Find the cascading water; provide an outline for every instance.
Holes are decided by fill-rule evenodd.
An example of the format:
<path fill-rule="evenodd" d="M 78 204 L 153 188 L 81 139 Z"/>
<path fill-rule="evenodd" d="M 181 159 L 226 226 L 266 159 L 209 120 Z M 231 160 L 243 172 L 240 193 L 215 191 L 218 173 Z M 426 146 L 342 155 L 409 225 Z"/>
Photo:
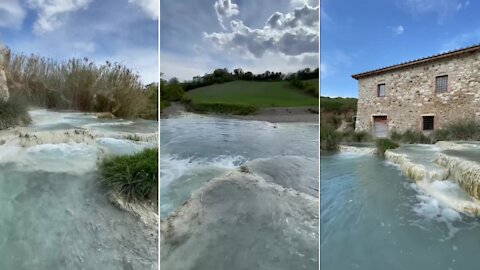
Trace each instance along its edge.
<path fill-rule="evenodd" d="M 161 120 L 161 241 L 161 265 L 167 269 L 318 269 L 318 124 L 271 124 L 266 122 L 223 119 L 191 115 L 187 117 Z"/>
<path fill-rule="evenodd" d="M 105 188 L 99 183 L 96 168 L 97 161 L 105 155 L 133 153 L 156 145 L 157 130 L 158 126 L 157 122 L 144 120 L 128 121 L 113 119 L 97 119 L 94 114 L 70 112 L 55 112 L 44 110 L 35 110 L 30 112 L 33 122 L 29 127 L 0 131 L 0 139 L 3 143 L 0 147 L 0 207 L 2 216 L 0 220 L 0 269 L 158 269 L 157 231 L 133 215 L 116 207 L 109 199 Z M 125 139 L 129 136 L 137 136 L 138 141 Z"/>
<path fill-rule="evenodd" d="M 321 269 L 333 270 L 352 269 L 446 269 L 465 270 L 478 268 L 476 254 L 480 247 L 477 236 L 480 232 L 480 220 L 464 207 L 479 206 L 478 202 L 471 198 L 451 176 L 452 170 L 435 162 L 435 158 L 443 151 L 438 145 L 406 145 L 386 153 L 386 161 L 370 154 L 346 153 L 321 156 L 321 189 L 320 193 L 321 217 Z"/>

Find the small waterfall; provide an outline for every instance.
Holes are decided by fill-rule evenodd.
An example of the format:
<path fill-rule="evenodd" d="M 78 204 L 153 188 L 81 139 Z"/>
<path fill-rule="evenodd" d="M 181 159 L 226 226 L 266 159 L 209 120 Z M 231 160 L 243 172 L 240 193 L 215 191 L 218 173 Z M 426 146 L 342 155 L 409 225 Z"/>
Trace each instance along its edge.
<path fill-rule="evenodd" d="M 434 161 L 436 163 L 446 168 L 450 171 L 451 176 L 468 194 L 476 199 L 480 199 L 480 165 L 478 162 L 474 162 L 440 153 Z"/>
<path fill-rule="evenodd" d="M 398 166 L 404 175 L 415 181 L 418 187 L 428 194 L 447 206 L 461 212 L 474 215 L 480 215 L 480 187 L 480 165 L 476 162 L 471 161 L 445 154 L 442 150 L 447 149 L 462 149 L 462 147 L 451 142 L 441 142 L 435 146 L 429 146 L 432 148 L 440 146 L 437 151 L 433 151 L 430 155 L 419 158 L 413 151 L 405 150 L 403 146 L 398 149 L 385 151 L 385 156 L 386 160 Z"/>

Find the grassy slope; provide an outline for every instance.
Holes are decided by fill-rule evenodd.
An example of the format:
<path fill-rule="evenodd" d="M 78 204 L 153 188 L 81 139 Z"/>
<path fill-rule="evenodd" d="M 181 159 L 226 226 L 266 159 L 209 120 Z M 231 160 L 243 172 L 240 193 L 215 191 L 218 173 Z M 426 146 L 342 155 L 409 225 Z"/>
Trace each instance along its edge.
<path fill-rule="evenodd" d="M 320 106 L 322 111 L 328 112 L 332 112 L 340 114 L 343 113 L 350 111 L 356 112 L 357 108 L 357 101 L 359 101 L 355 98 L 333 98 L 320 96 Z"/>
<path fill-rule="evenodd" d="M 212 85 L 192 90 L 185 93 L 184 97 L 191 99 L 195 103 L 220 103 L 225 104 L 248 105 L 259 107 L 289 107 L 314 106 L 318 106 L 318 99 L 290 86 L 288 82 L 278 81 L 272 82 L 240 81 L 227 82 L 229 83 Z"/>

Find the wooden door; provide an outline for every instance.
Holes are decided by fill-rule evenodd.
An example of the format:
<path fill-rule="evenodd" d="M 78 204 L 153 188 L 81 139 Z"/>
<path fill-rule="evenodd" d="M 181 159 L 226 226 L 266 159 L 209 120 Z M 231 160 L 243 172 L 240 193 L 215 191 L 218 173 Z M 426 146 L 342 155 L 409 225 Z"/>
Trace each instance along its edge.
<path fill-rule="evenodd" d="M 374 116 L 373 119 L 373 133 L 375 137 L 378 137 L 383 138 L 388 136 L 388 125 L 387 116 Z"/>

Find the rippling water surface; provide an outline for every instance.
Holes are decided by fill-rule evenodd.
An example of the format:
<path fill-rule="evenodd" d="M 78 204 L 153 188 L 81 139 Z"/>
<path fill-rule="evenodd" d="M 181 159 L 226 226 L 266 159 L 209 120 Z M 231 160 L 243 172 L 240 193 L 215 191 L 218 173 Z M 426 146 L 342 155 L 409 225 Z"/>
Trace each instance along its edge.
<path fill-rule="evenodd" d="M 321 169 L 320 199 L 321 217 L 320 233 L 321 249 L 321 269 L 332 270 L 363 269 L 367 270 L 394 269 L 449 269 L 460 270 L 479 269 L 477 255 L 480 250 L 480 220 L 457 212 L 441 205 L 438 201 L 426 195 L 414 184 L 404 177 L 396 167 L 389 165 L 379 158 L 366 155 L 348 154 L 338 154 L 334 155 L 322 155 L 320 163 Z"/>
<path fill-rule="evenodd" d="M 274 124 L 257 121 L 246 121 L 205 117 L 187 117 L 161 120 L 161 266 L 169 269 L 318 269 L 318 125 L 308 124 Z M 237 169 L 241 164 L 248 168 L 248 172 L 241 172 Z"/>
<path fill-rule="evenodd" d="M 108 136 L 124 132 L 146 133 L 156 131 L 158 122 L 148 121 L 100 120 L 91 114 L 54 112 L 43 110 L 30 111 L 33 121 L 31 126 L 15 131 L 1 131 L 0 139 L 4 141 L 0 148 L 0 269 L 157 269 L 158 251 L 155 237 L 146 233 L 145 225 L 131 214 L 119 209 L 110 202 L 104 188 L 99 184 L 96 169 L 97 160 L 106 154 L 133 153 L 155 144 L 134 141 Z M 73 129 L 98 131 L 106 134 L 87 143 L 77 143 L 73 141 L 53 142 L 51 132 L 59 131 L 56 138 L 65 132 L 74 133 Z M 43 142 L 38 143 L 34 140 L 30 146 L 21 146 L 19 132 L 43 138 Z"/>

